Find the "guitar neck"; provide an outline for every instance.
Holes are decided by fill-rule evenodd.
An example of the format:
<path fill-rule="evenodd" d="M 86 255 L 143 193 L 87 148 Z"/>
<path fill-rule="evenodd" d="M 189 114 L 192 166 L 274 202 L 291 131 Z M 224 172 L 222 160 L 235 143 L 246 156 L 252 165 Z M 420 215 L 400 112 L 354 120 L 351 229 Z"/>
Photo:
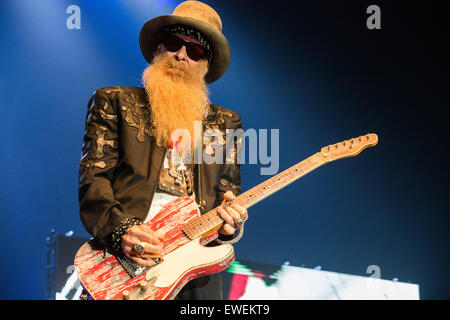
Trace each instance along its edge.
<path fill-rule="evenodd" d="M 318 152 L 310 157 L 285 170 L 269 179 L 252 188 L 236 197 L 235 201 L 246 208 L 248 208 L 276 192 L 327 162 Z"/>
<path fill-rule="evenodd" d="M 287 169 L 254 187 L 236 197 L 233 201 L 234 202 L 246 208 L 250 207 L 281 189 L 327 162 L 320 153 L 317 153 Z M 183 229 L 189 238 L 194 239 L 212 232 L 220 228 L 224 222 L 215 209 L 213 209 L 200 217 L 184 226 Z"/>

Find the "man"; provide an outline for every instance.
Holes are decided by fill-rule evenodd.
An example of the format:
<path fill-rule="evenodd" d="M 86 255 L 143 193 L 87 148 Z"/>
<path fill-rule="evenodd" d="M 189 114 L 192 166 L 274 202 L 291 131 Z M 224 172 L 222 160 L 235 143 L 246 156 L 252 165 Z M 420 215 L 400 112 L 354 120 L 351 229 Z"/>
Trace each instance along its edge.
<path fill-rule="evenodd" d="M 234 198 L 240 193 L 240 169 L 234 152 L 234 163 L 197 164 L 192 161 L 174 162 L 174 154 L 183 152 L 191 146 L 196 153 L 195 122 L 201 121 L 203 129 L 213 128 L 225 135 L 227 129 L 242 129 L 242 121 L 237 113 L 210 103 L 206 85 L 220 78 L 228 68 L 230 57 L 228 42 L 221 32 L 222 24 L 219 15 L 210 7 L 198 1 L 186 1 L 177 6 L 172 15 L 161 16 L 150 20 L 142 27 L 140 34 L 140 48 L 149 65 L 143 73 L 143 87 L 110 87 L 97 90 L 89 101 L 85 135 L 80 165 L 79 188 L 80 214 L 83 224 L 89 232 L 111 250 L 122 253 L 136 264 L 150 267 L 161 261 L 163 237 L 145 224 L 169 201 L 181 196 L 189 196 L 198 203 L 202 214 Z M 184 287 L 176 297 L 182 299 L 222 299 L 220 276 L 216 274 L 193 280 Z M 218 231 L 220 243 L 232 239 L 238 229 L 247 218 L 247 210 L 234 202 L 230 207 L 216 209 L 225 222 Z M 172 133 L 179 128 L 191 133 L 191 142 L 174 140 Z M 204 149 L 209 146 L 200 144 L 200 148 Z"/>

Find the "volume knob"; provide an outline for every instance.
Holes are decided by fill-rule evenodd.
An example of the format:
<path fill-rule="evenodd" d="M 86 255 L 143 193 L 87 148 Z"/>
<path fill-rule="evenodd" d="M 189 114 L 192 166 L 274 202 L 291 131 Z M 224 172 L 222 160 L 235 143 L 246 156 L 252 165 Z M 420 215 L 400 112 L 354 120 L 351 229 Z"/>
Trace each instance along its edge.
<path fill-rule="evenodd" d="M 148 285 L 147 281 L 141 281 L 139 284 L 139 288 L 143 290 L 146 290 L 147 289 Z"/>
<path fill-rule="evenodd" d="M 125 300 L 130 300 L 130 292 L 128 290 L 124 290 L 126 291 L 123 291 L 122 295 L 122 299 Z"/>

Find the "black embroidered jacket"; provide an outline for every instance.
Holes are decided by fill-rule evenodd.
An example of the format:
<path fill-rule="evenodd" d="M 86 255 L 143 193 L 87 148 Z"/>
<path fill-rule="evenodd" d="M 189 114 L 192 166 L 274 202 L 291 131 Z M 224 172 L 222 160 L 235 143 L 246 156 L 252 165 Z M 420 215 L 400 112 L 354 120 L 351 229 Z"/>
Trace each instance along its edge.
<path fill-rule="evenodd" d="M 137 218 L 143 220 L 147 214 L 158 183 L 166 148 L 158 147 L 150 133 L 150 110 L 144 88 L 136 87 L 108 87 L 97 90 L 89 100 L 85 128 L 85 132 L 79 174 L 79 193 L 80 217 L 87 231 L 106 245 L 110 245 L 109 238 L 112 231 L 126 218 Z M 224 193 L 230 190 L 236 195 L 240 194 L 240 167 L 236 160 L 236 152 L 233 152 L 234 163 L 216 164 L 194 164 L 194 184 L 196 199 L 202 213 L 209 211 L 222 202 Z M 220 130 L 226 139 L 226 129 L 242 129 L 242 121 L 237 113 L 217 105 L 211 104 L 208 118 L 203 121 L 203 130 L 215 128 Z M 223 159 L 226 158 L 224 145 Z M 204 149 L 209 147 L 205 144 Z"/>

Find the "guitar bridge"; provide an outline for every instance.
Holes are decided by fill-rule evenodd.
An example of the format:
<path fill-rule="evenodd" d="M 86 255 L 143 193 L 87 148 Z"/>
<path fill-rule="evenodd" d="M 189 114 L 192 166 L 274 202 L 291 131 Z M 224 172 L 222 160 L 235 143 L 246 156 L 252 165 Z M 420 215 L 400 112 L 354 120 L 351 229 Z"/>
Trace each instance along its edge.
<path fill-rule="evenodd" d="M 121 256 L 116 256 L 117 259 L 122 266 L 127 272 L 131 278 L 133 278 L 140 275 L 145 271 L 149 269 L 151 267 L 144 267 L 137 264 L 125 256 L 123 255 L 119 255 Z"/>

